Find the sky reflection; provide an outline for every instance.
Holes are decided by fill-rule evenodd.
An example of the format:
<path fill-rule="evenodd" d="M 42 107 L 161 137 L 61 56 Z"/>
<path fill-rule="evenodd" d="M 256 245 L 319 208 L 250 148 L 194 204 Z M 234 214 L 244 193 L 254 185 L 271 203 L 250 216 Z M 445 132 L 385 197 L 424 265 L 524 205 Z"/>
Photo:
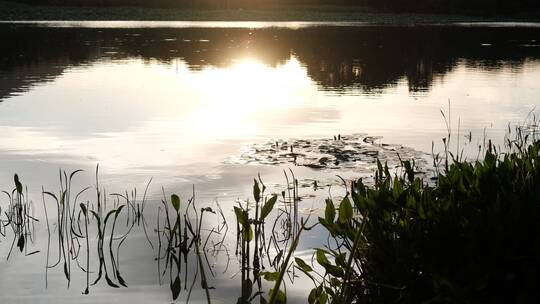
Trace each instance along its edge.
<path fill-rule="evenodd" d="M 445 77 L 444 81 L 436 82 L 432 90 L 421 94 L 410 94 L 404 80 L 376 95 L 331 95 L 319 90 L 296 57 L 292 56 L 284 63 L 274 67 L 266 65 L 254 58 L 244 58 L 224 68 L 208 67 L 201 70 L 190 70 L 184 61 L 178 60 L 171 64 L 166 64 L 135 59 L 116 62 L 101 62 L 87 67 L 70 69 L 53 82 L 40 85 L 23 95 L 9 98 L 1 104 L 0 120 L 3 137 L 0 147 L 1 151 L 37 157 L 41 155 L 67 154 L 82 162 L 100 162 L 111 170 L 120 171 L 136 167 L 170 167 L 199 162 L 219 163 L 228 156 L 212 149 L 212 145 L 230 144 L 228 152 L 234 151 L 239 143 L 271 138 L 331 136 L 340 133 L 363 132 L 386 135 L 389 141 L 400 142 L 408 138 L 407 144 L 424 151 L 443 131 L 444 125 L 439 112 L 450 99 L 454 117 L 460 118 L 462 130 L 501 129 L 510 121 L 522 119 L 535 104 L 537 96 L 535 82 L 540 76 L 537 63 L 527 63 L 520 74 L 505 69 L 489 73 L 461 67 Z"/>
<path fill-rule="evenodd" d="M 0 144 L 0 164 L 7 169 L 0 182 L 9 185 L 15 171 L 40 185 L 50 177 L 58 167 L 91 169 L 99 162 L 105 176 L 122 188 L 133 182 L 138 186 L 154 175 L 162 183 L 212 183 L 220 189 L 211 193 L 242 193 L 230 190 L 242 183 L 239 176 L 249 176 L 265 169 L 259 167 L 234 170 L 236 178 L 231 179 L 231 166 L 223 163 L 230 157 L 238 154 L 242 146 L 274 139 L 303 138 L 327 138 L 339 134 L 365 133 L 384 137 L 383 142 L 405 145 L 429 153 L 433 142 L 439 144 L 446 131 L 440 111 L 447 108 L 450 100 L 454 128 L 473 132 L 473 145 L 483 138 L 484 128 L 488 135 L 500 140 L 508 123 L 520 121 L 538 104 L 537 84 L 540 77 L 540 57 L 534 49 L 522 47 L 539 36 L 536 29 L 414 27 L 310 27 L 294 29 L 274 28 L 108 28 L 49 28 L 2 25 L 0 31 L 3 40 L 14 42 L 11 48 L 1 50 L 0 91 L 0 131 L 4 135 Z M 27 37 L 35 43 L 15 39 L 13 35 Z M 34 48 L 36 43 L 47 43 L 51 48 Z M 231 181 L 221 181 L 226 175 Z"/>

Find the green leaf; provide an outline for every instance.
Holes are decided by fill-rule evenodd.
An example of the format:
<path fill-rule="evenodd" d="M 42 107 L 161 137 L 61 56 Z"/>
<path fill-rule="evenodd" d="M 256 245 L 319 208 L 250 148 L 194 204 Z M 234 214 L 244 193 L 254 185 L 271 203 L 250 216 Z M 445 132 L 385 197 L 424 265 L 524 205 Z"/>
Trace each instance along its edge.
<path fill-rule="evenodd" d="M 347 266 L 346 259 L 346 253 L 337 253 L 337 251 L 334 255 L 336 264 L 338 266 L 345 267 Z"/>
<path fill-rule="evenodd" d="M 242 230 L 242 235 L 243 239 L 249 242 L 252 240 L 253 240 L 253 230 L 251 226 L 248 227 L 243 229 Z"/>
<path fill-rule="evenodd" d="M 280 272 L 261 272 L 261 275 L 263 275 L 263 278 L 267 281 L 276 282 L 279 277 Z"/>
<path fill-rule="evenodd" d="M 344 272 L 342 268 L 334 265 L 329 264 L 324 266 L 325 270 L 329 273 L 335 277 L 343 278 L 344 276 Z"/>
<path fill-rule="evenodd" d="M 277 200 L 277 195 L 273 195 L 264 205 L 262 208 L 261 213 L 261 220 L 264 220 L 273 209 L 274 206 Z"/>
<path fill-rule="evenodd" d="M 272 303 L 279 304 L 285 304 L 287 301 L 286 295 L 283 291 L 279 290 L 277 290 L 276 293 L 275 302 Z M 270 289 L 269 294 L 271 295 L 275 292 L 274 289 Z M 269 297 L 272 298 L 272 296 Z"/>
<path fill-rule="evenodd" d="M 245 227 L 247 224 L 247 217 L 244 210 L 239 207 L 234 207 L 234 211 L 238 222 L 243 227 Z"/>
<path fill-rule="evenodd" d="M 341 280 L 337 279 L 339 278 L 331 277 L 329 281 L 331 287 L 332 286 L 333 288 L 337 288 L 341 286 L 342 284 Z M 330 293 L 328 289 L 327 292 L 329 292 Z"/>
<path fill-rule="evenodd" d="M 302 270 L 306 272 L 310 272 L 313 271 L 312 267 L 311 267 L 301 259 L 296 257 L 295 256 L 295 261 L 298 267 L 302 269 Z"/>
<path fill-rule="evenodd" d="M 180 199 L 176 194 L 172 194 L 171 197 L 171 203 L 175 210 L 178 211 L 180 208 Z"/>
<path fill-rule="evenodd" d="M 308 297 L 308 303 L 311 304 L 325 304 L 327 299 L 327 295 L 324 291 L 322 287 L 322 285 L 321 285 L 316 288 L 312 289 Z"/>
<path fill-rule="evenodd" d="M 316 303 L 321 304 L 326 304 L 328 300 L 328 295 L 323 291 L 318 298 L 318 302 Z"/>
<path fill-rule="evenodd" d="M 310 304 L 314 304 L 318 297 L 319 290 L 317 289 L 319 288 L 313 288 L 310 292 L 308 298 L 308 303 Z"/>
<path fill-rule="evenodd" d="M 254 179 L 253 193 L 255 201 L 258 202 L 260 201 L 260 191 L 261 193 L 257 180 Z"/>
<path fill-rule="evenodd" d="M 328 265 L 330 265 L 330 263 L 325 254 L 323 250 L 319 249 L 316 249 L 316 259 L 319 264 L 323 266 Z"/>
<path fill-rule="evenodd" d="M 335 207 L 331 199 L 326 199 L 325 218 L 325 220 L 329 223 L 333 223 L 336 214 L 335 209 Z"/>
<path fill-rule="evenodd" d="M 345 197 L 342 201 L 339 208 L 339 221 L 342 223 L 346 223 L 352 219 L 353 215 L 353 211 L 351 203 L 348 197 Z"/>

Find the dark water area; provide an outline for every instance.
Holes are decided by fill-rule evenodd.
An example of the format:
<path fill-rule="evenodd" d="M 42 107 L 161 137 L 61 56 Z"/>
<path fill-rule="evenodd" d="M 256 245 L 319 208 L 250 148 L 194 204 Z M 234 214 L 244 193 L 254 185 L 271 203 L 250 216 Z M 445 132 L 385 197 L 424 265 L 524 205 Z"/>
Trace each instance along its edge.
<path fill-rule="evenodd" d="M 405 27 L 312 27 L 294 30 L 269 28 L 259 29 L 240 28 L 128 29 L 56 28 L 13 25 L 1 25 L 0 37 L 7 47 L 1 48 L 1 85 L 0 98 L 27 91 L 33 85 L 52 80 L 63 73 L 66 68 L 93 64 L 98 61 L 137 58 L 170 64 L 179 59 L 183 60 L 191 70 L 198 70 L 207 67 L 226 67 L 239 58 L 248 56 L 253 57 L 266 65 L 275 67 L 288 61 L 293 54 L 306 69 L 310 78 L 317 83 L 320 90 L 355 93 L 375 93 L 389 87 L 394 87 L 401 78 L 406 78 L 410 92 L 429 91 L 435 79 L 443 77 L 461 65 L 471 69 L 490 71 L 509 69 L 518 72 L 528 60 L 535 61 L 540 58 L 540 30 L 536 28 L 488 28 L 445 26 Z"/>

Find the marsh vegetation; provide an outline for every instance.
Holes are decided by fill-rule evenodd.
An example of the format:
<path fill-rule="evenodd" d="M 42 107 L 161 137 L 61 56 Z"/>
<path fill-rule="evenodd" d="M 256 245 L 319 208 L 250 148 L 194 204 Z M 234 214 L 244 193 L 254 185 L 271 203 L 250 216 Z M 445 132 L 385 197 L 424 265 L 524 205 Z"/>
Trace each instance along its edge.
<path fill-rule="evenodd" d="M 454 303 L 459 302 L 534 303 L 540 268 L 540 250 L 537 233 L 540 214 L 540 144 L 536 119 L 526 125 L 509 130 L 504 147 L 497 147 L 488 140 L 479 146 L 477 159 L 465 159 L 458 145 L 455 152 L 451 150 L 451 131 L 444 139 L 445 153 L 433 155 L 433 176 L 420 175 L 414 160 L 403 159 L 398 165 L 392 167 L 378 160 L 372 181 L 367 184 L 364 180 L 343 181 L 343 196 L 326 198 L 321 217 L 316 218 L 317 210 L 301 213 L 298 180 L 292 171 L 284 171 L 285 186 L 281 192 L 270 192 L 260 176 L 253 180 L 252 198 L 224 208 L 216 202 L 210 206 L 197 203 L 195 188 L 186 202 L 162 189 L 163 197 L 159 203 L 148 204 L 146 198 L 151 179 L 141 197 L 136 190 L 110 194 L 99 181 L 99 168 L 95 173 L 95 185 L 75 190 L 71 184 L 81 171 L 59 172 L 59 189 L 55 191 L 42 190 L 43 218 L 36 218 L 34 205 L 18 175 L 14 174 L 14 188 L 6 192 L 0 221 L 2 245 L 9 245 L 8 261 L 15 254 L 45 256 L 44 283 L 47 287 L 50 271 L 62 271 L 69 289 L 74 272 L 81 272 L 86 276 L 82 295 L 91 295 L 93 286 L 103 281 L 110 288 L 128 288 L 130 279 L 122 274 L 122 246 L 138 228 L 155 256 L 147 258 L 156 264 L 156 283 L 169 285 L 171 299 L 189 302 L 194 288 L 203 291 L 205 301 L 211 303 L 221 288 L 212 282 L 216 275 L 215 260 L 219 257 L 226 273 L 231 262 L 239 266 L 231 277 L 238 281 L 237 303 L 287 303 L 287 293 L 297 280 L 309 279 L 314 285 L 304 300 L 310 303 L 416 303 L 421 302 Z M 310 249 L 310 259 L 296 255 L 297 246 L 315 228 L 327 235 L 327 241 Z M 46 221 L 47 245 L 42 249 L 34 240 L 35 222 Z M 155 220 L 148 220 L 148 208 L 153 208 Z"/>

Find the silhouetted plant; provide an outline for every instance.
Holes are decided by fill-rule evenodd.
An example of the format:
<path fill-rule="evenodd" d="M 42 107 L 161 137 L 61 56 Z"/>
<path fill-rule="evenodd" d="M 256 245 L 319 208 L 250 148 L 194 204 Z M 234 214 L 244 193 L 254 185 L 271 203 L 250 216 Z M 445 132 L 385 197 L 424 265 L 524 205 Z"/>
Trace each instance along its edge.
<path fill-rule="evenodd" d="M 426 302 L 447 303 L 465 302 L 514 303 L 534 303 L 540 268 L 540 245 L 537 232 L 540 228 L 540 141 L 533 140 L 536 133 L 519 128 L 512 139 L 507 139 L 505 151 L 499 151 L 488 141 L 483 158 L 473 162 L 465 161 L 449 153 L 442 170 L 438 174 L 434 186 L 419 178 L 412 162 L 402 161 L 402 174 L 392 175 L 388 167 L 378 163 L 373 187 L 365 186 L 361 179 L 351 184 L 350 197 L 354 204 L 354 211 L 348 195 L 340 204 L 337 215 L 332 201 L 328 200 L 324 218 L 318 219 L 337 242 L 338 246 L 316 249 L 316 261 L 324 270 L 320 280 L 315 279 L 311 268 L 300 262 L 298 266 L 318 285 L 310 294 L 309 303 L 422 303 Z"/>

